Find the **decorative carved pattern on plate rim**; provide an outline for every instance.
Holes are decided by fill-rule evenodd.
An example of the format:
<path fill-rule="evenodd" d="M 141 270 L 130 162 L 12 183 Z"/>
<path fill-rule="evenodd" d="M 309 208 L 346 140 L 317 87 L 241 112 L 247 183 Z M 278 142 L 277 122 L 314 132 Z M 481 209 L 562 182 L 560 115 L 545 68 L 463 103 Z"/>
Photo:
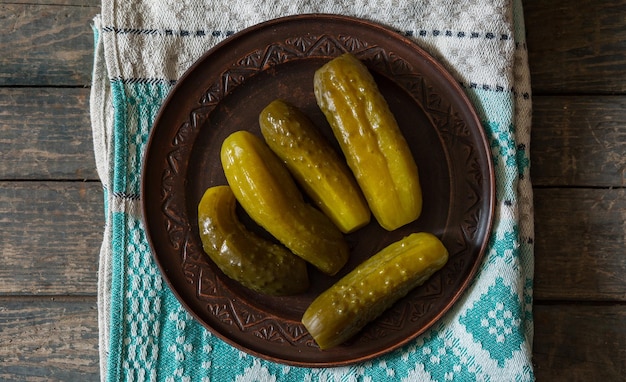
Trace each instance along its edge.
<path fill-rule="evenodd" d="M 414 97 L 428 115 L 437 130 L 449 156 L 457 156 L 451 162 L 467 164 L 463 169 L 453 168 L 451 176 L 455 181 L 456 192 L 464 192 L 467 197 L 466 204 L 450 206 L 464 211 L 456 237 L 449 238 L 455 247 L 449 249 L 451 255 L 449 263 L 441 274 L 436 275 L 425 287 L 434 292 L 410 294 L 405 304 L 396 304 L 393 312 L 373 325 L 360 338 L 360 342 L 373 342 L 401 329 L 408 321 L 414 322 L 428 315 L 433 306 L 432 298 L 440 297 L 443 290 L 442 283 L 453 284 L 458 282 L 458 271 L 464 269 L 473 255 L 470 243 L 478 229 L 481 216 L 480 204 L 481 186 L 483 182 L 479 157 L 473 145 L 472 132 L 450 103 L 430 86 L 427 79 L 415 72 L 409 63 L 394 53 L 350 35 L 324 35 L 306 35 L 287 39 L 243 55 L 213 83 L 209 85 L 198 101 L 198 107 L 190 111 L 188 120 L 180 126 L 173 140 L 162 171 L 162 211 L 165 217 L 166 227 L 172 248 L 179 253 L 181 266 L 187 282 L 197 286 L 197 298 L 205 302 L 206 310 L 224 325 L 235 326 L 241 331 L 250 332 L 260 339 L 280 344 L 317 346 L 300 323 L 267 316 L 241 299 L 234 305 L 232 292 L 220 282 L 208 266 L 200 248 L 194 243 L 184 204 L 180 199 L 185 173 L 181 169 L 181 163 L 190 155 L 193 138 L 222 99 L 234 89 L 256 74 L 273 66 L 308 57 L 331 58 L 347 52 L 353 53 L 371 68 L 387 75 Z"/>

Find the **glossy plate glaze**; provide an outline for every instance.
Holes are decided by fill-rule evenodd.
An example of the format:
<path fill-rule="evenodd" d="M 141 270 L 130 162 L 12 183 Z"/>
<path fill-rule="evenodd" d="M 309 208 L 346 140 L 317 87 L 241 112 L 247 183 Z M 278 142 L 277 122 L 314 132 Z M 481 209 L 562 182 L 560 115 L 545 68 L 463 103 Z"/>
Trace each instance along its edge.
<path fill-rule="evenodd" d="M 200 58 L 176 85 L 162 107 L 153 127 L 145 155 L 142 185 L 142 201 L 145 227 L 154 257 L 171 289 L 190 313 L 215 335 L 246 352 L 280 363 L 312 367 L 344 365 L 373 358 L 404 345 L 426 330 L 444 315 L 464 291 L 480 264 L 489 237 L 494 207 L 494 177 L 488 144 L 476 114 L 461 88 L 442 66 L 415 44 L 394 31 L 367 21 L 335 15 L 304 15 L 278 19 L 257 25 L 232 36 Z M 221 142 L 232 132 L 243 129 L 259 135 L 258 114 L 269 102 L 280 97 L 300 107 L 331 140 L 330 128 L 316 105 L 313 93 L 313 72 L 326 62 L 345 52 L 352 52 L 369 67 L 394 113 L 418 163 L 425 207 L 419 220 L 392 232 L 384 231 L 375 221 L 347 237 L 351 250 L 351 260 L 336 277 L 325 276 L 310 267 L 311 287 L 307 293 L 290 297 L 267 297 L 247 290 L 224 276 L 202 251 L 197 225 L 197 204 L 207 187 L 226 183 L 219 157 Z M 392 242 L 416 231 L 429 231 L 440 237 L 450 252 L 449 263 L 426 283 L 411 292 L 346 344 L 322 352 L 300 322 L 301 315 L 314 297 L 362 261 Z M 241 220 L 251 229 L 265 234 L 240 210 Z"/>

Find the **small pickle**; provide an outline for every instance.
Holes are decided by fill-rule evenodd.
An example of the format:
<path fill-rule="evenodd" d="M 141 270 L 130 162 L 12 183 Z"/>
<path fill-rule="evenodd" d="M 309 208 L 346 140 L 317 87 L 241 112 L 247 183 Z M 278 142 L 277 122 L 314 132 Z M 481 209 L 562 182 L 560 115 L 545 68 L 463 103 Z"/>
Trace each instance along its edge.
<path fill-rule="evenodd" d="M 364 64 L 351 54 L 345 54 L 332 60 L 316 71 L 314 79 L 314 91 L 318 105 L 326 117 L 354 175 L 365 196 L 374 216 L 382 227 L 390 231 L 416 220 L 422 212 L 422 195 L 417 166 L 407 143 L 386 101 L 380 92 L 373 77 Z"/>
<path fill-rule="evenodd" d="M 289 172 L 280 160 L 260 138 L 247 131 L 238 131 L 227 137 L 222 144 L 221 155 L 222 166 L 228 182 L 236 198 L 250 217 L 294 253 L 313 265 L 328 275 L 334 275 L 344 266 L 348 259 L 349 253 L 347 242 L 340 231 L 323 213 L 304 201 L 303 196 Z"/>
<path fill-rule="evenodd" d="M 302 322 L 322 350 L 339 345 L 350 338 L 414 288 L 422 284 L 434 273 L 445 265 L 448 259 L 448 252 L 439 239 L 431 233 L 421 233 L 412 234 L 388 246 L 361 264 L 317 297 L 305 311 Z"/>
<path fill-rule="evenodd" d="M 294 177 L 316 204 L 331 220 L 344 233 L 352 232 L 370 222 L 370 210 L 353 175 L 345 163 L 304 113 L 292 105 L 282 100 L 274 100 L 260 114 L 259 119 L 262 135 L 269 146 L 286 165 Z"/>
<path fill-rule="evenodd" d="M 198 220 L 201 240 L 204 250 L 215 264 L 222 270 L 224 274 L 248 288 L 269 295 L 291 295 L 303 292 L 308 288 L 309 284 L 306 263 L 301 259 L 282 246 L 265 239 L 246 229 L 236 216 L 236 200 L 229 186 L 215 186 L 206 190 L 198 206 Z"/>

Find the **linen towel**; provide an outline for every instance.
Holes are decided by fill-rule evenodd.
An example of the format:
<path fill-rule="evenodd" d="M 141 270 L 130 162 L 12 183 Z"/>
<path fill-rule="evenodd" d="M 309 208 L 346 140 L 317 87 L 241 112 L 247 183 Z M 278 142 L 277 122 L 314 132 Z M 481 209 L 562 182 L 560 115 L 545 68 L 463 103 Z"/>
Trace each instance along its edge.
<path fill-rule="evenodd" d="M 533 323 L 532 302 L 534 260 L 533 249 L 533 209 L 529 159 L 531 118 L 531 95 L 521 0 L 314 0 L 279 1 L 275 0 L 102 0 L 102 13 L 94 18 L 95 54 L 90 108 L 97 170 L 104 188 L 106 220 L 99 266 L 98 293 L 101 375 L 103 381 L 419 381 L 533 381 L 532 356 Z M 304 13 L 330 13 L 359 17 L 387 25 L 415 41 L 437 59 L 452 73 L 474 104 L 490 142 L 496 175 L 497 200 L 493 229 L 485 257 L 473 283 L 445 317 L 410 344 L 371 361 L 338 368 L 304 368 L 273 363 L 239 351 L 208 332 L 185 311 L 163 281 L 150 252 L 140 217 L 140 172 L 143 152 L 153 120 L 170 89 L 195 60 L 217 43 L 243 28 L 277 17 Z"/>

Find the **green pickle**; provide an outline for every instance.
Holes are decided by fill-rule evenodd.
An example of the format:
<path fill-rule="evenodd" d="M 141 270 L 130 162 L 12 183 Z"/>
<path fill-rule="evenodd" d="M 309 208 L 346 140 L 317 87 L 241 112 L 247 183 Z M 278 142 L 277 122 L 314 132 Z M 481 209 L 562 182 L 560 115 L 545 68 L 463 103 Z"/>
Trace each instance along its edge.
<path fill-rule="evenodd" d="M 236 198 L 250 217 L 294 253 L 328 275 L 335 275 L 347 262 L 349 254 L 348 245 L 340 230 L 323 213 L 304 201 L 303 196 L 288 170 L 262 139 L 246 131 L 238 131 L 227 137 L 222 144 L 221 159 L 226 178 Z"/>
<path fill-rule="evenodd" d="M 270 295 L 291 295 L 303 292 L 308 288 L 309 284 L 306 263 L 301 259 L 282 246 L 265 239 L 250 231 L 240 222 L 236 215 L 236 199 L 229 186 L 215 186 L 206 190 L 198 206 L 198 223 L 203 249 L 211 259 L 226 276 L 255 291 Z"/>
<path fill-rule="evenodd" d="M 372 321 L 415 287 L 421 285 L 448 262 L 448 252 L 441 241 L 433 234 L 421 232 L 412 234 L 388 246 L 362 263 L 317 297 L 306 310 L 301 321 L 322 350 L 331 348 L 344 342 L 356 334 L 368 323 Z"/>
<path fill-rule="evenodd" d="M 294 106 L 282 100 L 274 100 L 260 113 L 259 120 L 262 134 L 267 144 L 285 164 L 298 182 L 315 203 L 343 233 L 350 233 L 370 222 L 370 210 L 353 175 L 345 163 L 304 113 Z"/>
<path fill-rule="evenodd" d="M 314 78 L 314 92 L 318 105 L 326 117 L 353 173 L 368 203 L 373 215 L 382 227 L 390 231 L 394 230 L 417 219 L 422 211 L 422 194 L 417 167 L 409 147 L 399 128 L 396 120 L 367 67 L 351 54 L 345 54 L 330 61 L 316 71 Z"/>

